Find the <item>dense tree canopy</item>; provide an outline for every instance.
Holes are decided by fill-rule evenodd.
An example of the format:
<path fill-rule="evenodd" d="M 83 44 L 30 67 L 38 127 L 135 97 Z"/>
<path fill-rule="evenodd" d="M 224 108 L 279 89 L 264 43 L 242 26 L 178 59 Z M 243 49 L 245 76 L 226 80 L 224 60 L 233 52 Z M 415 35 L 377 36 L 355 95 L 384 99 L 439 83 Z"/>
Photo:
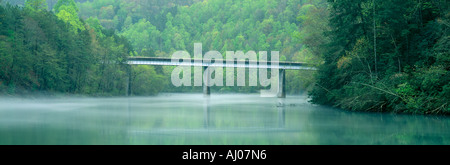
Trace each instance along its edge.
<path fill-rule="evenodd" d="M 148 0 L 141 1 L 127 0 L 118 1 L 110 0 L 99 0 L 90 2 L 78 3 L 81 18 L 98 19 L 103 27 L 113 29 L 130 40 L 136 51 L 133 55 L 147 56 L 170 57 L 174 51 L 186 50 L 192 54 L 194 43 L 203 43 L 203 51 L 215 50 L 219 51 L 225 56 L 225 50 L 234 51 L 241 50 L 245 52 L 250 50 L 259 51 L 280 51 L 280 60 L 302 62 L 319 63 L 320 59 L 303 46 L 300 40 L 299 31 L 302 27 L 302 23 L 319 18 L 323 21 L 327 17 L 315 16 L 309 15 L 308 8 L 312 7 L 317 14 L 327 8 L 326 2 L 322 1 L 290 0 L 238 0 L 230 1 L 222 0 L 200 1 L 182 1 L 170 0 L 166 1 Z M 301 92 L 312 83 L 313 78 L 311 73 L 288 71 L 288 92 L 297 93 Z M 260 87 L 251 87 L 239 88 L 220 87 L 213 90 L 257 92 Z M 166 75 L 161 70 L 157 73 L 166 76 L 166 81 L 170 81 L 170 74 Z M 296 16 L 301 16 L 305 20 L 298 20 Z"/>
<path fill-rule="evenodd" d="M 105 30 L 101 27 L 93 25 L 93 28 L 77 17 L 68 17 L 73 20 L 64 19 L 60 14 L 70 6 L 61 5 L 56 15 L 46 10 L 35 10 L 39 8 L 27 6 L 37 6 L 27 1 L 26 9 L 10 5 L 0 6 L 0 92 L 10 94 L 23 94 L 35 91 L 41 91 L 76 94 L 107 95 L 125 95 L 127 90 L 126 82 L 128 78 L 127 73 L 131 69 L 122 63 L 133 49 L 125 38 L 115 35 L 113 31 Z M 145 94 L 153 94 L 161 89 L 144 84 L 151 81 L 156 83 L 159 77 L 151 78 L 136 75 L 141 84 L 136 84 L 137 91 L 146 91 Z M 150 67 L 130 71 L 152 76 L 155 71 Z M 74 20 L 77 24 L 70 22 Z"/>
<path fill-rule="evenodd" d="M 298 31 L 300 23 L 296 18 L 303 4 L 308 3 L 301 0 L 262 0 L 230 1 L 218 0 L 199 2 L 190 0 L 186 1 L 171 0 L 167 1 L 147 0 L 142 1 L 126 0 L 120 1 L 107 0 L 79 3 L 81 17 L 85 18 L 94 17 L 99 19 L 103 27 L 114 29 L 128 38 L 139 54 L 142 50 L 162 51 L 161 56 L 169 56 L 176 50 L 187 50 L 192 51 L 194 42 L 202 42 L 205 49 L 222 51 L 226 49 L 231 50 L 279 50 L 289 61 L 301 48 L 301 43 L 291 36 Z M 140 33 L 144 36 L 136 36 Z"/>
<path fill-rule="evenodd" d="M 313 103 L 334 105 L 345 109 L 369 111 L 384 111 L 426 113 L 443 113 L 448 114 L 450 110 L 450 90 L 449 35 L 450 11 L 449 2 L 444 0 L 428 0 L 420 1 L 390 0 L 386 1 L 370 0 L 361 1 L 347 0 L 340 1 L 330 1 L 330 17 L 329 24 L 330 28 L 328 32 L 329 42 L 322 43 L 327 46 L 320 51 L 325 63 L 321 66 L 316 87 L 311 94 Z M 314 46 L 315 42 L 308 42 L 307 46 Z"/>
<path fill-rule="evenodd" d="M 47 10 L 48 6 L 46 0 L 27 0 L 25 3 L 25 8 L 27 8 L 31 10 L 36 10 L 38 11 Z"/>

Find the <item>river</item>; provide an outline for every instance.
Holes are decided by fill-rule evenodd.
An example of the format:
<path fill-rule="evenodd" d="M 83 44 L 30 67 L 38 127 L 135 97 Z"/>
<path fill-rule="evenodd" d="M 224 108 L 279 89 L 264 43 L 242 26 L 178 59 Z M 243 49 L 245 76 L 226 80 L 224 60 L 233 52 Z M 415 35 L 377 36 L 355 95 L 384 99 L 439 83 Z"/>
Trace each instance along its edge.
<path fill-rule="evenodd" d="M 427 144 L 446 145 L 450 144 L 450 118 L 443 116 L 432 116 L 380 113 L 371 113 L 351 112 L 324 106 L 313 105 L 307 102 L 307 96 L 289 96 L 285 99 L 259 97 L 258 94 L 213 94 L 209 98 L 205 98 L 200 94 L 161 94 L 157 96 L 147 97 L 87 98 L 74 97 L 25 99 L 27 98 L 0 98 L 0 144 L 24 144 L 28 145 L 41 144 L 88 144 L 155 144 L 162 145 L 171 144 L 196 145 L 200 144 L 227 145 L 279 145 L 316 144 L 323 145 L 342 145 L 365 144 L 372 145 L 383 144 L 418 145 Z"/>

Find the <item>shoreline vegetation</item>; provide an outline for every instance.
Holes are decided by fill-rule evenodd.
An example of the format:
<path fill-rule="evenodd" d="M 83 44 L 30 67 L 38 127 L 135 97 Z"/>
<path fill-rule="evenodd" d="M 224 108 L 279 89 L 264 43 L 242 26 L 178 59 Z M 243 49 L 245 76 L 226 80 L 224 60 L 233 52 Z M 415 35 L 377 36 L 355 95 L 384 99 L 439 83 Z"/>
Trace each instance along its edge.
<path fill-rule="evenodd" d="M 318 49 L 325 63 L 319 67 L 320 71 L 317 76 L 317 84 L 310 94 L 313 103 L 329 105 L 353 111 L 363 111 L 426 114 L 441 114 L 446 115 L 450 114 L 450 22 L 450 6 L 448 1 L 434 0 L 417 1 L 411 0 L 396 0 L 380 1 L 368 0 L 358 1 L 342 0 L 329 3 L 329 28 L 324 36 L 328 37 Z"/>
<path fill-rule="evenodd" d="M 136 96 L 148 96 L 167 93 L 200 92 L 202 87 L 173 87 L 169 79 L 174 66 L 129 66 L 122 63 L 130 56 L 153 57 L 169 57 L 177 50 L 186 50 L 192 54 L 193 43 L 203 42 L 203 50 L 216 50 L 224 54 L 228 50 L 280 51 L 280 61 L 307 62 L 319 68 L 318 72 L 286 71 L 286 88 L 288 94 L 302 94 L 307 92 L 314 104 L 330 106 L 352 111 L 450 115 L 450 4 L 444 0 L 386 0 L 339 1 L 313 0 L 255 0 L 251 1 L 199 0 L 145 0 L 141 1 L 125 0 L 120 1 L 114 0 L 0 0 L 0 97 L 6 96 L 33 97 L 37 96 L 120 97 L 127 95 L 127 81 L 131 80 L 131 95 Z M 259 84 L 254 87 L 211 87 L 218 93 L 256 93 L 262 88 Z M 99 61 L 115 61 L 115 64 L 106 64 Z"/>

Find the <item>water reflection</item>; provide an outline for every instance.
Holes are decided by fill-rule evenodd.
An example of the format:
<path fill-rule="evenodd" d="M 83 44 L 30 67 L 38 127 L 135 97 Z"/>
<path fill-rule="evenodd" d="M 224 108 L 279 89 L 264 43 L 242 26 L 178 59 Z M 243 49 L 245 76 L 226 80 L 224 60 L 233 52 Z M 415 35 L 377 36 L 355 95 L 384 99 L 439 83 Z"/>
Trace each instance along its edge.
<path fill-rule="evenodd" d="M 211 116 L 210 114 L 211 112 L 210 101 L 210 97 L 205 97 L 204 100 L 203 108 L 204 110 L 204 128 L 208 128 L 210 127 L 211 119 L 210 120 Z"/>
<path fill-rule="evenodd" d="M 257 125 L 251 125 L 244 127 L 241 125 L 230 127 L 219 128 L 215 127 L 216 120 L 215 122 L 216 115 L 214 112 L 213 104 L 221 104 L 216 102 L 219 101 L 216 99 L 212 101 L 210 97 L 204 97 L 203 100 L 203 128 L 210 130 L 214 129 L 218 130 L 222 129 L 226 129 L 230 132 L 236 131 L 236 129 L 240 130 L 245 129 L 249 129 L 249 131 L 253 131 L 258 127 L 262 127 Z M 285 127 L 285 116 L 286 106 L 284 98 L 278 98 L 276 104 L 270 106 L 277 107 L 269 110 L 277 113 L 270 117 L 265 117 L 259 118 L 264 120 L 265 125 L 263 131 L 267 131 L 271 128 L 281 128 L 277 131 L 283 131 L 280 129 Z M 230 111 L 229 107 L 223 110 L 221 106 L 216 106 L 218 111 Z M 264 114 L 268 112 L 260 112 L 256 111 L 252 113 Z M 270 124 L 273 120 L 277 120 L 277 124 Z M 243 122 L 241 121 L 231 120 L 227 122 Z M 244 122 L 248 119 L 243 119 Z M 234 108 L 235 106 L 229 105 Z M 237 109 L 231 109 L 232 111 Z M 239 115 L 238 113 L 233 115 Z M 218 118 L 220 119 L 220 115 Z"/>
<path fill-rule="evenodd" d="M 285 99 L 279 98 L 278 101 L 279 105 L 277 106 L 278 114 L 278 127 L 280 128 L 284 128 L 285 126 L 285 111 L 286 107 L 284 106 L 286 106 Z"/>
<path fill-rule="evenodd" d="M 362 144 L 377 145 L 382 144 L 387 145 L 410 144 L 418 145 L 431 144 L 435 145 L 444 144 L 449 144 L 450 140 L 450 122 L 448 117 L 440 116 L 427 116 L 403 114 L 377 113 L 359 113 L 324 107 L 317 107 L 318 110 L 312 111 L 309 115 L 310 123 L 313 127 L 310 128 L 315 132 L 316 139 L 318 144 Z"/>
<path fill-rule="evenodd" d="M 0 99 L 0 144 L 248 144 L 252 145 L 257 144 L 450 144 L 450 121 L 448 117 L 370 113 L 355 113 L 323 106 L 310 105 L 303 96 L 289 96 L 285 99 L 271 98 L 261 98 L 257 95 L 216 95 L 206 98 L 199 94 L 168 94 L 154 97 L 104 98 L 22 99 Z"/>

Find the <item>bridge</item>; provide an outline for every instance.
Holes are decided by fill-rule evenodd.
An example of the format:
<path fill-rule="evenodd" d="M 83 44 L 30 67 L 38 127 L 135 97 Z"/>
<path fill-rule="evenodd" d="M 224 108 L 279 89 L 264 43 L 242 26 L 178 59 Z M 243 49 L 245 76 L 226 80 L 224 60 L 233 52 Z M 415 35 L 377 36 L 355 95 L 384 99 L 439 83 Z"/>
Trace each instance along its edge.
<path fill-rule="evenodd" d="M 316 68 L 309 65 L 305 63 L 294 62 L 274 61 L 270 62 L 266 61 L 258 61 L 244 60 L 246 61 L 238 60 L 215 60 L 205 61 L 201 59 L 183 59 L 183 61 L 190 61 L 190 63 L 177 61 L 175 62 L 170 58 L 148 57 L 128 57 L 127 64 L 132 65 L 145 65 L 168 66 L 187 66 L 202 67 L 205 69 L 208 67 L 214 67 L 237 68 L 255 68 L 278 69 L 279 71 L 277 93 L 278 98 L 286 98 L 285 89 L 285 70 L 316 70 Z M 203 92 L 205 96 L 210 96 L 210 86 L 203 84 Z M 209 82 L 208 79 L 204 81 Z"/>

